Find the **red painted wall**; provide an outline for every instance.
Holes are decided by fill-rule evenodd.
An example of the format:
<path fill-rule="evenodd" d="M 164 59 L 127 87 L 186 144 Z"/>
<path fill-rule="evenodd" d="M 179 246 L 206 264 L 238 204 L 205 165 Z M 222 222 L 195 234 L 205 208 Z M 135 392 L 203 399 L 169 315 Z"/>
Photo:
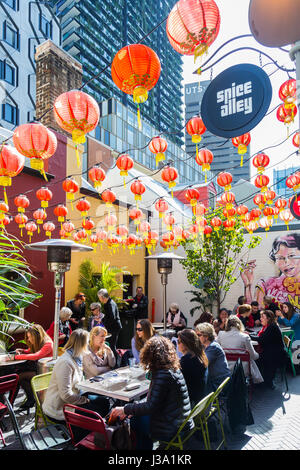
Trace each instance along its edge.
<path fill-rule="evenodd" d="M 52 222 L 56 225 L 56 229 L 52 234 L 52 238 L 59 238 L 60 224 L 53 212 L 54 207 L 60 203 L 65 203 L 65 193 L 62 188 L 62 181 L 66 176 L 67 138 L 54 130 L 57 137 L 58 145 L 56 153 L 47 161 L 48 165 L 44 167 L 49 173 L 56 176 L 47 182 L 38 176 L 33 176 L 22 172 L 12 180 L 12 186 L 7 189 L 7 193 L 10 213 L 13 217 L 17 214 L 17 209 L 14 203 L 15 196 L 22 194 L 26 194 L 30 201 L 30 205 L 25 213 L 29 219 L 33 219 L 32 213 L 40 207 L 40 202 L 37 198 L 35 193 L 41 186 L 46 186 L 52 191 L 53 197 L 46 209 L 47 216 L 47 220 Z M 36 279 L 33 279 L 31 287 L 44 296 L 41 299 L 36 301 L 35 304 L 25 309 L 25 316 L 26 320 L 40 324 L 47 330 L 54 318 L 54 298 L 55 294 L 54 283 L 54 273 L 48 272 L 46 258 L 46 252 L 37 252 L 24 249 L 23 254 L 31 266 L 32 272 Z M 14 219 L 7 227 L 7 232 L 16 236 L 25 243 L 29 243 L 29 238 L 24 228 L 23 231 L 23 238 L 20 237 L 20 230 Z M 31 241 L 32 243 L 44 240 L 47 238 L 41 225 L 40 235 L 36 231 Z M 62 292 L 62 298 L 64 298 L 64 292 Z"/>

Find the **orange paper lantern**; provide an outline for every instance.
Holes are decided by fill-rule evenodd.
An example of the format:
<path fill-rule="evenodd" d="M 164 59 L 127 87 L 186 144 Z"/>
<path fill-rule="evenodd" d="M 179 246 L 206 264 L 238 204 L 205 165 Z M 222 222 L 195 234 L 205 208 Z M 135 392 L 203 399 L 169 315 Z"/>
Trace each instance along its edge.
<path fill-rule="evenodd" d="M 251 139 L 250 133 L 246 133 L 242 135 L 235 137 L 231 139 L 234 146 L 238 148 L 238 154 L 241 155 L 241 159 L 240 164 L 241 168 L 243 165 L 243 156 L 247 151 L 247 147 L 250 143 Z"/>
<path fill-rule="evenodd" d="M 163 138 L 158 136 L 153 138 L 152 139 L 148 146 L 149 150 L 156 156 L 156 167 L 160 161 L 165 160 L 165 153 L 167 149 L 168 145 L 167 141 Z"/>
<path fill-rule="evenodd" d="M 0 186 L 3 186 L 4 190 L 4 199 L 7 204 L 6 187 L 11 186 L 12 182 L 12 177 L 16 176 L 23 170 L 25 162 L 25 157 L 18 152 L 15 148 L 9 145 L 2 145 L 0 152 Z"/>

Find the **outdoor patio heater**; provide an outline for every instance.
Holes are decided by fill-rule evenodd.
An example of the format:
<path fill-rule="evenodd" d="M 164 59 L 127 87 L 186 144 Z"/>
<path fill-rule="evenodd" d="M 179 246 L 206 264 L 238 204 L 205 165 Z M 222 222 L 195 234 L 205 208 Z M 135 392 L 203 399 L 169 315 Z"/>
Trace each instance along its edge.
<path fill-rule="evenodd" d="M 94 249 L 91 247 L 76 243 L 72 240 L 52 239 L 47 239 L 47 240 L 26 245 L 25 248 L 37 251 L 47 251 L 47 260 L 48 270 L 55 273 L 54 277 L 55 297 L 55 307 L 53 353 L 53 364 L 57 360 L 58 350 L 59 328 L 59 316 L 61 305 L 61 290 L 63 286 L 63 273 L 69 271 L 71 266 L 71 251 L 91 251 Z"/>
<path fill-rule="evenodd" d="M 167 320 L 166 316 L 167 310 L 167 293 L 168 275 L 171 274 L 173 265 L 173 260 L 180 260 L 184 259 L 184 258 L 171 252 L 167 252 L 154 255 L 146 256 L 145 259 L 153 260 L 157 260 L 157 269 L 159 274 L 161 274 L 161 283 L 163 287 L 163 330 L 162 334 L 167 337 L 170 336 L 172 331 L 170 329 L 170 334 L 168 333 L 166 321 Z"/>

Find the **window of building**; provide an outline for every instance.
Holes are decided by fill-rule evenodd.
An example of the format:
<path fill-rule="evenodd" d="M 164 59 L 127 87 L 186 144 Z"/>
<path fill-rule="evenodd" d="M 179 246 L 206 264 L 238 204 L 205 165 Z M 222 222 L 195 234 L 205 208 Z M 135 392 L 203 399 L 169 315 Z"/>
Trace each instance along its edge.
<path fill-rule="evenodd" d="M 19 120 L 19 111 L 17 107 L 12 105 L 8 103 L 6 103 L 2 105 L 2 119 L 10 123 L 17 125 Z"/>
<path fill-rule="evenodd" d="M 41 13 L 40 15 L 40 27 L 39 25 L 40 30 L 44 35 L 46 37 L 52 39 L 52 22 L 47 20 Z"/>
<path fill-rule="evenodd" d="M 5 59 L 4 61 L 0 61 L 0 78 L 8 83 L 12 85 L 15 85 L 15 68 L 7 63 Z"/>
<path fill-rule="evenodd" d="M 14 30 L 13 27 L 9 26 L 6 21 L 4 21 L 3 26 L 3 40 L 9 44 L 16 49 L 19 49 L 19 35 L 18 31 Z"/>
<path fill-rule="evenodd" d="M 4 0 L 2 1 L 14 10 L 16 10 L 16 0 Z"/>
<path fill-rule="evenodd" d="M 109 146 L 110 144 L 110 134 L 106 129 L 104 132 L 104 141 L 105 145 Z"/>

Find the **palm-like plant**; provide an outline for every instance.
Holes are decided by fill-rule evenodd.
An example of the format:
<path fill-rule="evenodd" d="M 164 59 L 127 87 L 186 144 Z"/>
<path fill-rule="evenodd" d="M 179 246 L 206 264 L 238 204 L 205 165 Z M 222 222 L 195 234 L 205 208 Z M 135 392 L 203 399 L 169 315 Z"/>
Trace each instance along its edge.
<path fill-rule="evenodd" d="M 189 290 L 184 292 L 188 293 L 192 293 L 194 297 L 190 298 L 190 302 L 197 302 L 198 305 L 197 305 L 190 310 L 190 315 L 193 316 L 196 311 L 199 310 L 204 313 L 208 306 L 210 311 L 212 308 L 213 300 L 214 300 L 212 296 L 204 295 L 203 295 L 201 291 L 191 290 Z"/>
<path fill-rule="evenodd" d="M 116 291 L 126 291 L 127 284 L 118 282 L 118 277 L 125 274 L 129 274 L 125 267 L 119 268 L 110 266 L 109 262 L 102 263 L 100 270 L 89 260 L 82 262 L 79 269 L 79 291 L 85 294 L 88 307 L 93 302 L 98 302 L 99 300 L 96 292 L 102 288 L 106 288 L 110 296 L 119 306 L 126 304 L 124 300 L 116 295 Z"/>
<path fill-rule="evenodd" d="M 12 335 L 19 329 L 29 327 L 31 324 L 18 316 L 19 310 L 28 306 L 41 296 L 32 289 L 28 287 L 32 277 L 29 266 L 26 260 L 22 255 L 21 243 L 17 238 L 2 231 L 0 234 L 0 349 L 9 350 L 14 340 Z"/>

